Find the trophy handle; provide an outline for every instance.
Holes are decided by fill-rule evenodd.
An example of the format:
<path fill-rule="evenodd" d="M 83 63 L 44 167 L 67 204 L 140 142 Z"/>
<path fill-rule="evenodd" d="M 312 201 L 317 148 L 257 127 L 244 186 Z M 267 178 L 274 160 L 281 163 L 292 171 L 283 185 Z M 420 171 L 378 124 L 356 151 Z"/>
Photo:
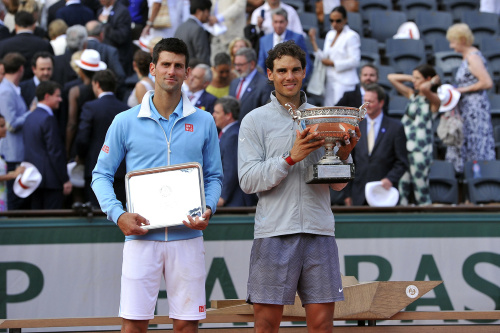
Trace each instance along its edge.
<path fill-rule="evenodd" d="M 296 121 L 300 126 L 300 121 L 301 113 L 295 106 L 294 104 L 289 102 L 289 103 L 284 104 L 286 105 L 284 106 L 288 108 L 288 111 L 294 121 Z"/>
<path fill-rule="evenodd" d="M 370 104 L 369 102 L 366 102 L 362 104 L 359 108 L 359 115 L 360 121 L 364 119 L 366 115 L 367 111 L 366 106 Z"/>

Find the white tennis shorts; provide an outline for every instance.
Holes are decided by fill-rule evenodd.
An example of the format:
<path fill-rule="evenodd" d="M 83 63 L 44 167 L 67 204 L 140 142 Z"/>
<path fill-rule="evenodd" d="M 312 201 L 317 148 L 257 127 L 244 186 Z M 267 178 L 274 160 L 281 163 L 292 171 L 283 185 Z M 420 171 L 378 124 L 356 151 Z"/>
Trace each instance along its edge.
<path fill-rule="evenodd" d="M 161 241 L 152 241 L 136 240 L 126 241 L 124 246 L 121 285 L 121 292 L 119 316 L 131 320 L 149 320 L 154 318 L 154 313 L 162 276 L 165 277 L 167 297 L 169 308 L 169 318 L 184 320 L 198 320 L 206 318 L 206 307 L 205 284 L 206 273 L 205 266 L 205 252 L 203 242 L 203 236 L 191 239 L 165 242 Z"/>

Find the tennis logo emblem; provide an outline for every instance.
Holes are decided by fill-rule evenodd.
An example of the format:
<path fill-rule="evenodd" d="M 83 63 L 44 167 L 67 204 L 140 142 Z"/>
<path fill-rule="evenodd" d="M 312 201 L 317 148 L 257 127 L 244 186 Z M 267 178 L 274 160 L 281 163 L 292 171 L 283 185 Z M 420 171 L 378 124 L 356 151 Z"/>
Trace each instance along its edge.
<path fill-rule="evenodd" d="M 410 298 L 416 298 L 418 296 L 419 292 L 418 288 L 414 285 L 408 285 L 406 289 L 406 295 Z"/>
<path fill-rule="evenodd" d="M 185 124 L 185 131 L 194 132 L 194 126 L 191 124 Z"/>
<path fill-rule="evenodd" d="M 109 153 L 109 146 L 105 145 L 103 145 L 102 150 L 103 152 L 108 153 Z"/>
<path fill-rule="evenodd" d="M 204 304 L 203 306 L 199 306 L 199 312 L 201 313 L 205 312 L 205 310 L 206 306 Z"/>

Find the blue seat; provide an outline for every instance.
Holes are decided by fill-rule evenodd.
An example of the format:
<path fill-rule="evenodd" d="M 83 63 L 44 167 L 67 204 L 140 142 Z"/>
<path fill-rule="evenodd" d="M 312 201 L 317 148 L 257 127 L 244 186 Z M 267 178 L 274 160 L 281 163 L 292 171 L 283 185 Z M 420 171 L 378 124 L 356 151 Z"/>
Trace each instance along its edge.
<path fill-rule="evenodd" d="M 315 13 L 305 12 L 298 12 L 298 15 L 304 31 L 306 32 L 310 30 L 311 28 L 315 28 L 318 29 L 318 22 L 317 17 Z"/>
<path fill-rule="evenodd" d="M 360 13 L 354 12 L 347 12 L 347 21 L 350 28 L 355 31 L 362 37 L 364 36 L 363 23 L 363 21 Z"/>
<path fill-rule="evenodd" d="M 305 2 L 302 0 L 282 0 L 282 2 L 291 6 L 298 12 L 304 12 L 305 10 Z"/>
<path fill-rule="evenodd" d="M 454 22 L 460 22 L 463 12 L 470 11 L 477 11 L 479 8 L 479 0 L 443 0 L 442 4 L 444 8 L 444 11 L 451 13 L 453 17 Z"/>
<path fill-rule="evenodd" d="M 499 14 L 490 13 L 475 11 L 464 11 L 461 18 L 461 22 L 466 23 L 474 34 L 475 39 L 481 40 L 486 37 L 489 37 L 497 35 L 499 31 Z"/>
<path fill-rule="evenodd" d="M 499 159 L 500 159 L 500 125 L 498 125 L 494 127 L 494 136 L 495 142 L 496 158 Z"/>
<path fill-rule="evenodd" d="M 395 11 L 374 11 L 370 13 L 370 17 L 369 22 L 371 38 L 375 38 L 379 43 L 379 49 L 385 47 L 385 41 L 390 38 L 391 38 L 396 34 L 398 29 L 401 25 L 407 21 L 407 17 L 403 12 Z"/>
<path fill-rule="evenodd" d="M 395 91 L 394 88 L 390 82 L 387 78 L 388 74 L 395 73 L 396 73 L 396 70 L 391 66 L 386 65 L 382 65 L 378 67 L 379 77 L 378 84 L 383 87 L 387 94 L 391 94 Z"/>
<path fill-rule="evenodd" d="M 361 53 L 361 59 L 359 67 L 361 67 L 368 63 L 372 64 L 378 67 L 380 64 L 380 56 L 378 48 L 378 44 L 377 40 L 370 38 L 361 38 L 361 45 L 360 49 Z"/>
<path fill-rule="evenodd" d="M 437 160 L 434 160 L 430 166 L 429 177 L 429 189 L 432 203 L 458 204 L 458 180 L 457 180 L 453 164 L 449 162 Z"/>
<path fill-rule="evenodd" d="M 399 95 L 391 95 L 389 99 L 388 111 L 388 115 L 395 118 L 400 119 L 402 118 L 406 111 L 408 100 L 407 98 Z"/>
<path fill-rule="evenodd" d="M 480 167 L 480 172 L 481 176 L 477 178 L 474 178 L 472 167 L 473 167 L 473 161 L 467 161 L 464 166 L 464 176 L 468 198 L 472 203 L 476 204 L 485 203 L 500 202 L 500 160 L 493 160 L 491 161 L 477 161 Z"/>
<path fill-rule="evenodd" d="M 359 6 L 358 4 L 359 11 L 364 21 L 366 22 L 369 20 L 369 16 L 371 12 L 376 11 L 382 11 L 393 10 L 393 5 L 391 0 L 359 0 Z"/>
<path fill-rule="evenodd" d="M 445 76 L 450 77 L 454 74 L 463 61 L 462 55 L 454 51 L 443 51 L 434 53 L 435 61 L 435 67 L 440 68 Z"/>
<path fill-rule="evenodd" d="M 399 0 L 399 5 L 402 11 L 406 13 L 407 16 L 410 21 L 416 21 L 417 14 L 420 12 L 437 11 L 437 5 L 435 0 Z"/>
<path fill-rule="evenodd" d="M 423 40 L 403 39 L 386 39 L 386 55 L 389 60 L 389 64 L 395 68 L 397 72 L 408 74 L 411 74 L 416 66 L 426 63 L 426 59 L 425 46 Z"/>
<path fill-rule="evenodd" d="M 435 11 L 422 11 L 417 14 L 416 19 L 416 23 L 419 29 L 422 38 L 427 46 L 431 46 L 436 39 L 441 37 L 445 38 L 447 30 L 453 23 L 453 18 L 451 13 Z"/>

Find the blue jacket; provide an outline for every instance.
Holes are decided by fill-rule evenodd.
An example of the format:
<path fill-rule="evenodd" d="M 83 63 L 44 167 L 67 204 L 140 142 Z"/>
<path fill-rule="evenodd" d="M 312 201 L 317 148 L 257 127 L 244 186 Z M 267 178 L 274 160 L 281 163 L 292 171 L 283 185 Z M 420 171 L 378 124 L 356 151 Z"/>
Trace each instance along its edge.
<path fill-rule="evenodd" d="M 112 187 L 114 175 L 121 162 L 125 157 L 127 172 L 137 170 L 189 162 L 198 162 L 203 166 L 204 187 L 206 203 L 214 213 L 220 196 L 223 176 L 217 130 L 213 118 L 209 113 L 196 108 L 192 105 L 187 97 L 183 93 L 181 101 L 174 112 L 169 118 L 173 120 L 177 116 L 170 131 L 166 133 L 160 123 L 159 114 L 154 108 L 152 97 L 155 91 L 148 91 L 143 99 L 142 103 L 117 115 L 109 128 L 95 167 L 93 173 L 92 187 L 98 199 L 102 210 L 107 214 L 108 219 L 116 223 L 119 217 L 125 212 L 121 203 L 117 200 Z M 189 229 L 183 225 L 168 228 L 167 232 L 162 228 L 151 230 L 144 236 L 127 236 L 126 240 L 137 239 L 166 241 L 192 238 L 202 236 L 202 231 Z"/>

